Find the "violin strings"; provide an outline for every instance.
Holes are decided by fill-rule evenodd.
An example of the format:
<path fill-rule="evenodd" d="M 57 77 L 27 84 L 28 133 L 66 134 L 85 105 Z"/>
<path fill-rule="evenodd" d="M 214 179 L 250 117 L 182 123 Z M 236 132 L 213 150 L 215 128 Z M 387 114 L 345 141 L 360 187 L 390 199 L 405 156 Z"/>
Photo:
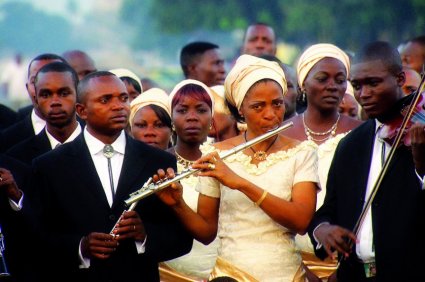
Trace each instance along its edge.
<path fill-rule="evenodd" d="M 419 121 L 420 122 L 425 123 L 425 114 L 420 111 L 416 110 L 413 111 L 414 114 L 412 118 L 413 121 L 415 122 Z"/>

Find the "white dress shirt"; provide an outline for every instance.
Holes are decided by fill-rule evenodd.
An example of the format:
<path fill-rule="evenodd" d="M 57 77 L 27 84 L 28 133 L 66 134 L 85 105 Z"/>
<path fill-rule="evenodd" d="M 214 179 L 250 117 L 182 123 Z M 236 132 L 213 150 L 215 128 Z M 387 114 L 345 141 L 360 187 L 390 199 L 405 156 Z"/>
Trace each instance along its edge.
<path fill-rule="evenodd" d="M 35 134 L 36 135 L 40 133 L 45 126 L 46 125 L 46 121 L 41 118 L 35 113 L 34 108 L 31 113 L 31 120 L 32 124 Z"/>
<path fill-rule="evenodd" d="M 375 132 L 374 143 L 372 151 L 372 156 L 370 169 L 366 188 L 365 199 L 365 204 L 371 193 L 377 179 L 380 173 L 381 169 L 388 154 L 391 148 L 389 144 L 380 138 L 378 134 L 382 124 L 376 120 L 376 125 Z M 364 262 L 370 262 L 374 261 L 375 255 L 373 244 L 373 239 L 372 220 L 371 209 L 369 209 L 366 214 L 365 220 L 359 230 L 358 239 L 359 243 L 356 244 L 356 253 L 359 258 Z M 385 159 L 382 158 L 383 150 L 385 145 Z"/>
<path fill-rule="evenodd" d="M 96 138 L 88 132 L 87 128 L 85 128 L 84 133 L 84 137 L 97 172 L 100 179 L 108 201 L 108 202 L 111 207 L 113 202 L 108 166 L 108 159 L 103 155 L 103 151 L 105 144 Z M 111 159 L 112 170 L 114 187 L 114 191 L 116 191 L 119 179 L 124 158 L 125 149 L 126 143 L 126 138 L 123 130 L 117 139 L 111 144 L 114 150 L 114 154 Z"/>
<path fill-rule="evenodd" d="M 59 145 L 73 141 L 81 132 L 82 131 L 81 126 L 78 122 L 78 124 L 76 128 L 70 136 L 62 143 L 58 141 L 55 137 L 50 134 L 46 126 L 46 134 L 50 143 L 52 149 L 56 148 Z"/>

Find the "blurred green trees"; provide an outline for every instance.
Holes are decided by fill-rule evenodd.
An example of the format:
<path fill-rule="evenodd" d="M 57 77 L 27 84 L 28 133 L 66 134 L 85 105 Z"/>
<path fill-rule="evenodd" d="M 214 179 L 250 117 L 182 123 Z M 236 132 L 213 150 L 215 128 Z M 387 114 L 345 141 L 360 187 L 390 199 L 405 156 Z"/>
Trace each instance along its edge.
<path fill-rule="evenodd" d="M 148 23 L 154 25 L 159 31 L 169 34 L 178 34 L 202 29 L 209 30 L 231 31 L 237 29 L 243 29 L 251 22 L 265 22 L 274 27 L 280 40 L 302 46 L 318 42 L 331 42 L 347 49 L 356 49 L 365 42 L 373 40 L 385 40 L 397 44 L 411 37 L 425 33 L 425 1 L 421 0 L 341 0 L 337 1 L 327 0 L 206 0 L 199 1 L 177 0 L 158 0 L 152 1 L 124 0 L 122 12 L 122 17 L 131 21 L 135 15 L 139 16 L 148 13 L 155 23 Z M 139 19 L 134 23 L 141 32 L 146 30 L 147 26 Z"/>

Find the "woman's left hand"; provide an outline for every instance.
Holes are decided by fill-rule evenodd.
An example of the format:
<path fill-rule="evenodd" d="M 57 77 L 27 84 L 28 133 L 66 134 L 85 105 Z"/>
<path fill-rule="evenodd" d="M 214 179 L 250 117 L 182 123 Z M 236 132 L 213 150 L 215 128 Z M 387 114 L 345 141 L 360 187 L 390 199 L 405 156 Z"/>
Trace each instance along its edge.
<path fill-rule="evenodd" d="M 192 168 L 201 170 L 196 174 L 199 176 L 204 176 L 213 177 L 221 183 L 226 186 L 232 189 L 239 189 L 241 184 L 244 179 L 239 176 L 230 169 L 222 160 L 217 152 L 213 152 L 203 156 L 195 162 L 192 166 Z"/>

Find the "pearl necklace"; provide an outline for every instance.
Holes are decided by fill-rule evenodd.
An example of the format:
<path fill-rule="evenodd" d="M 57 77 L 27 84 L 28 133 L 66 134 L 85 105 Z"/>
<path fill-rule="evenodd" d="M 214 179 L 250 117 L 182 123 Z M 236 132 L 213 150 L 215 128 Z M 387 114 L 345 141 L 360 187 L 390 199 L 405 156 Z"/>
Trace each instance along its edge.
<path fill-rule="evenodd" d="M 332 136 L 333 138 L 336 134 L 337 126 L 341 115 L 338 112 L 338 116 L 336 121 L 331 127 L 329 130 L 322 132 L 316 132 L 312 130 L 306 125 L 305 119 L 305 115 L 303 112 L 302 117 L 302 119 L 305 133 L 307 137 L 307 139 L 313 141 L 317 142 L 321 142 L 331 138 Z M 326 136 L 326 137 L 319 139 L 321 138 L 315 138 L 311 135 L 322 136 Z"/>

